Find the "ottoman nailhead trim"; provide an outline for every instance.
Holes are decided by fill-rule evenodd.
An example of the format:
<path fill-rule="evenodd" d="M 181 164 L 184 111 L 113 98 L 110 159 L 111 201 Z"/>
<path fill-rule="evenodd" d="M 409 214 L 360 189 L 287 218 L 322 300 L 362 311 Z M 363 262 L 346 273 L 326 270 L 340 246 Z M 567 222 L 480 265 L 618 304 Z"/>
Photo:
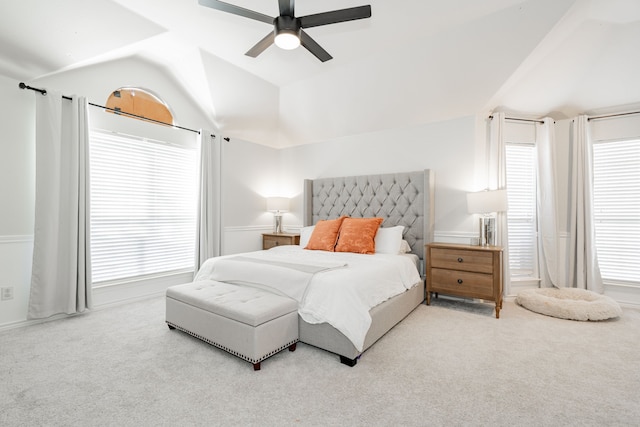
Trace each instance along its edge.
<path fill-rule="evenodd" d="M 258 363 L 298 342 L 300 339 L 296 339 L 264 355 L 257 359 L 252 359 L 244 355 L 226 347 L 208 339 L 208 338 L 201 336 L 190 331 L 175 324 L 170 322 L 165 322 L 169 325 L 192 336 L 201 340 L 211 345 L 223 350 L 244 360 L 253 363 Z"/>

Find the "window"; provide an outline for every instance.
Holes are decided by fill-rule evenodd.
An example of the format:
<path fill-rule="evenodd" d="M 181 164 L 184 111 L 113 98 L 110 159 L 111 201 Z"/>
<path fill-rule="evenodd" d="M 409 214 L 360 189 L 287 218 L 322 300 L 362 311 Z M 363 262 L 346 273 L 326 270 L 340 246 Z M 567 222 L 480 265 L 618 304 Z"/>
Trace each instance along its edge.
<path fill-rule="evenodd" d="M 137 116 L 172 125 L 174 122 L 174 118 L 168 106 L 158 97 L 149 91 L 141 88 L 123 87 L 113 92 L 107 100 L 106 107 L 114 110 L 132 114 Z"/>
<path fill-rule="evenodd" d="M 534 143 L 505 143 L 506 153 L 506 164 L 508 207 L 508 226 L 509 264 L 512 280 L 538 279 L 537 244 L 537 228 L 536 193 L 537 189 L 536 158 L 536 151 Z"/>
<path fill-rule="evenodd" d="M 193 270 L 196 228 L 198 154 L 195 146 L 189 147 L 166 143 L 159 141 L 94 130 L 90 133 L 91 183 L 91 249 L 94 287 L 116 281 L 131 280 L 147 276 L 183 272 Z"/>
<path fill-rule="evenodd" d="M 597 255 L 603 282 L 640 286 L 640 263 L 638 259 L 640 252 L 640 139 L 618 141 L 599 141 L 593 143 L 593 199 Z"/>

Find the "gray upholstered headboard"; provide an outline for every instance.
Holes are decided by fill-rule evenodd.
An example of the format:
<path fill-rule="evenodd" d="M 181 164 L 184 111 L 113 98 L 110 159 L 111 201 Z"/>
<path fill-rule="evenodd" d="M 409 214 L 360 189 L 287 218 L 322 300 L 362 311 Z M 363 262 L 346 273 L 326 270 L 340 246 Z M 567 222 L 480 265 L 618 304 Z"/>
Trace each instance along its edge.
<path fill-rule="evenodd" d="M 304 181 L 304 225 L 309 226 L 322 219 L 331 219 L 346 215 L 353 217 L 380 217 L 384 219 L 382 227 L 401 225 L 405 226 L 404 237 L 412 248 L 412 252 L 424 259 L 424 244 L 432 241 L 434 219 L 434 179 L 432 170 L 424 171 L 316 179 Z"/>

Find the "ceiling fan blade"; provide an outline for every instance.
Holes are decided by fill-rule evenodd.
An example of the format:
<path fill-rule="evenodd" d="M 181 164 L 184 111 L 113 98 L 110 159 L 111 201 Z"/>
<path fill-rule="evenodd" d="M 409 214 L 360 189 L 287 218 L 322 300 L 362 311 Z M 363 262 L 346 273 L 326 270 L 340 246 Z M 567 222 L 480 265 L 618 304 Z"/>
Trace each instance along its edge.
<path fill-rule="evenodd" d="M 260 54 L 266 49 L 274 43 L 275 35 L 273 31 L 272 31 L 255 45 L 251 49 L 244 54 L 251 57 L 256 57 Z"/>
<path fill-rule="evenodd" d="M 215 0 L 198 0 L 200 5 L 212 8 L 218 10 L 238 15 L 244 17 L 252 19 L 270 24 L 273 24 L 274 18 L 254 11 L 230 4 L 221 1 Z"/>
<path fill-rule="evenodd" d="M 326 50 L 325 50 L 306 33 L 302 30 L 300 30 L 300 38 L 301 44 L 322 62 L 325 62 L 333 58 Z"/>
<path fill-rule="evenodd" d="M 294 17 L 294 6 L 295 0 L 279 0 L 279 6 L 280 16 L 287 16 Z"/>
<path fill-rule="evenodd" d="M 371 17 L 371 8 L 370 4 L 365 6 L 362 6 L 338 10 L 299 17 L 302 28 L 306 28 L 355 20 L 367 18 Z"/>

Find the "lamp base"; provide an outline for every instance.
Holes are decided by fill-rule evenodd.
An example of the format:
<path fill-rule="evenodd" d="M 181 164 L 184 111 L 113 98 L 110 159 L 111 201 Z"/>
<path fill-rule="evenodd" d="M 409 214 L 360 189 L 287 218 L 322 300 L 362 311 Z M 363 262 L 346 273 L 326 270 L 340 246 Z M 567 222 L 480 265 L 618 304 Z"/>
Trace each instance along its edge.
<path fill-rule="evenodd" d="M 479 226 L 480 230 L 479 239 L 479 245 L 483 246 L 496 245 L 495 221 L 495 217 L 484 216 L 479 217 Z"/>
<path fill-rule="evenodd" d="M 277 234 L 281 234 L 283 233 L 282 222 L 282 215 L 274 215 L 274 233 Z"/>

